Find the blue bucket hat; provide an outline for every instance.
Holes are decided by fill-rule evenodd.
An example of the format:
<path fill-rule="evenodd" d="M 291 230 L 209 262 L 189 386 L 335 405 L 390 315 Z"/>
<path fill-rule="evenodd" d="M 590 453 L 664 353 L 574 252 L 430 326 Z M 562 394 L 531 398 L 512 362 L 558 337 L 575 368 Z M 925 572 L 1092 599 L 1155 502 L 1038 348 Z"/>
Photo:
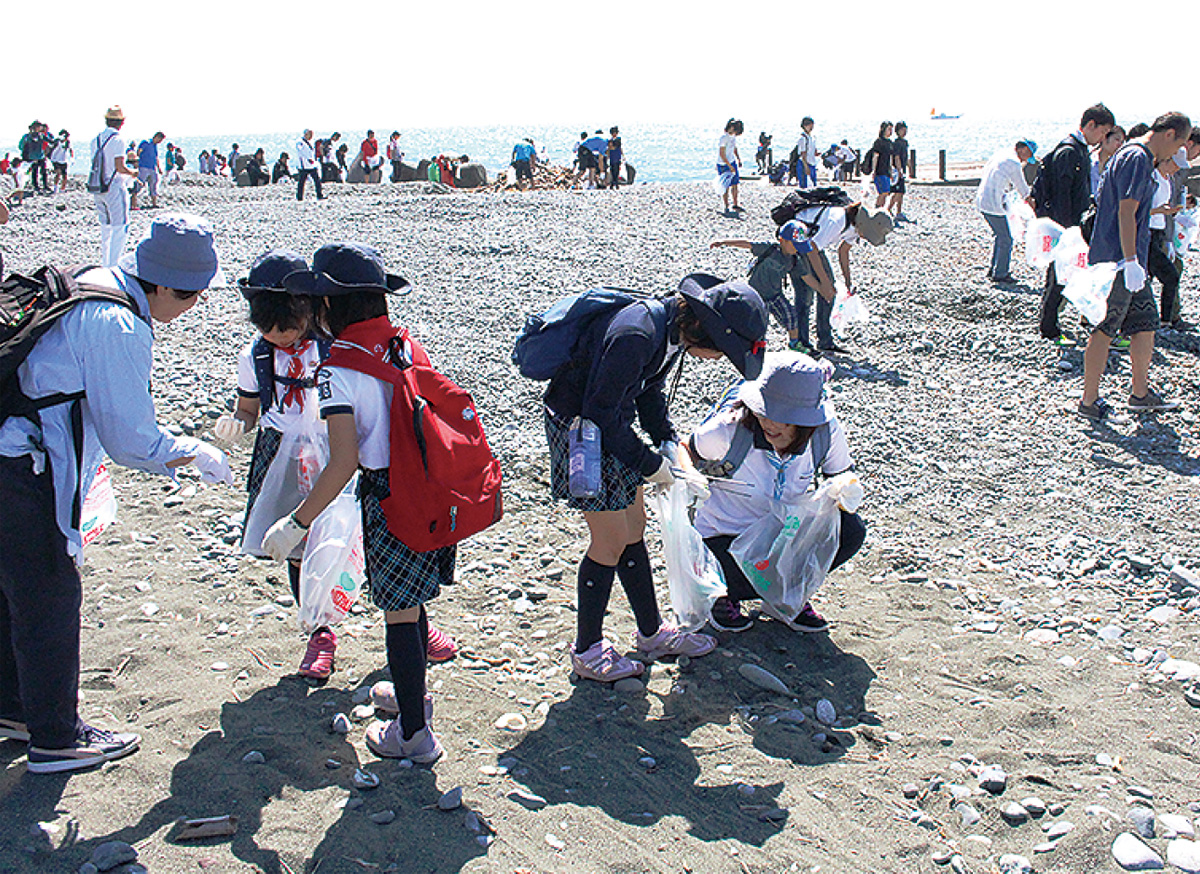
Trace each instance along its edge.
<path fill-rule="evenodd" d="M 767 326 L 767 310 L 759 294 L 743 281 L 724 281 L 712 275 L 696 273 L 687 276 L 681 281 L 678 291 L 683 296 L 702 327 L 716 346 L 746 379 L 755 379 L 762 367 Z"/>
<path fill-rule="evenodd" d="M 225 283 L 220 269 L 211 226 L 203 218 L 186 214 L 168 214 L 154 220 L 147 234 L 132 251 L 122 256 L 118 263 L 119 269 L 152 284 L 181 291 L 201 291 L 211 287 L 222 287 Z"/>
<path fill-rule="evenodd" d="M 288 291 L 294 294 L 316 296 L 336 296 L 361 291 L 375 291 L 387 294 L 401 293 L 406 294 L 412 289 L 407 280 L 400 276 L 389 273 L 385 270 L 381 254 L 373 247 L 354 243 L 332 243 L 319 248 L 313 256 L 312 269 L 292 273 L 283 280 Z"/>
<path fill-rule="evenodd" d="M 262 291 L 285 291 L 283 280 L 291 273 L 308 270 L 308 264 L 300 255 L 292 251 L 283 249 L 274 249 L 261 254 L 253 263 L 247 277 L 238 279 L 238 286 L 243 296 L 249 298 Z"/>
<path fill-rule="evenodd" d="M 791 351 L 783 351 L 767 354 L 762 372 L 757 379 L 744 383 L 739 390 L 739 399 L 753 412 L 776 422 L 808 427 L 815 427 L 829 422 L 834 416 L 833 404 L 824 398 L 824 386 L 828 378 L 828 370 L 807 356 Z"/>

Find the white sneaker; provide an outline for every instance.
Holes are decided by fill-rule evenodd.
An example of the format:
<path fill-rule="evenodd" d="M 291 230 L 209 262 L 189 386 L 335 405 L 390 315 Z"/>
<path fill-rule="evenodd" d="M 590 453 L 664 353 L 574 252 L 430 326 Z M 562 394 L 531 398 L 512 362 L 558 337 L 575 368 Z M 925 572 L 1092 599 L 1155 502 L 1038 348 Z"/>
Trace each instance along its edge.
<path fill-rule="evenodd" d="M 365 738 L 368 747 L 377 755 L 387 758 L 407 758 L 418 764 L 429 764 L 435 762 L 443 755 L 444 751 L 438 739 L 429 725 L 418 731 L 407 741 L 403 740 L 399 718 L 385 722 L 376 722 L 367 728 Z"/>

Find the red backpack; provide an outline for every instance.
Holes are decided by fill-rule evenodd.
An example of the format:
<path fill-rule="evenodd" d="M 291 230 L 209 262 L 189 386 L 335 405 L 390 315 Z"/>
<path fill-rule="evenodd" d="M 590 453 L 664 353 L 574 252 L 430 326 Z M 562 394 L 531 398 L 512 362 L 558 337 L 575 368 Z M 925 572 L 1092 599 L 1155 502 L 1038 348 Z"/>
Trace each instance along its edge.
<path fill-rule="evenodd" d="M 489 447 L 470 394 L 434 368 L 421 345 L 383 316 L 351 325 L 340 334 L 323 366 L 338 366 L 368 374 L 394 386 L 390 415 L 390 496 L 381 502 L 390 532 L 411 549 L 421 552 L 452 545 L 494 524 L 502 517 L 501 468 Z"/>

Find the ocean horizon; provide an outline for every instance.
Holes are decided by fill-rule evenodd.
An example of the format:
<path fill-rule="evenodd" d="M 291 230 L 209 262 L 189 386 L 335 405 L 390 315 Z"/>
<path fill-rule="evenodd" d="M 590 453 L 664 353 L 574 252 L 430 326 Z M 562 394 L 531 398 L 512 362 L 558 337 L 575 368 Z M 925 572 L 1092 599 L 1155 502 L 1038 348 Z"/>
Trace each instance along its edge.
<path fill-rule="evenodd" d="M 1037 142 L 1039 156 L 1076 128 L 1077 118 L 1023 119 L 984 118 L 965 114 L 955 118 L 908 117 L 908 139 L 920 165 L 937 164 L 939 150 L 945 150 L 949 164 L 984 162 L 998 149 L 1014 144 L 1017 139 L 1029 138 Z M 412 163 L 441 154 L 452 156 L 467 155 L 486 166 L 491 179 L 508 166 L 513 145 L 530 136 L 551 163 L 569 167 L 582 127 L 537 124 L 521 126 L 399 128 L 406 162 Z M 710 125 L 686 124 L 621 124 L 625 160 L 636 167 L 636 182 L 700 182 L 715 176 L 717 145 L 724 119 Z M 236 132 L 173 137 L 168 130 L 167 139 L 183 149 L 189 171 L 196 171 L 199 152 L 215 149 L 226 155 L 235 141 L 244 155 L 262 147 L 270 165 L 285 151 L 295 160 L 295 144 L 301 132 L 246 133 Z M 739 139 L 739 152 L 747 173 L 753 173 L 760 130 L 773 135 L 774 160 L 786 158 L 800 133 L 799 118 L 785 122 L 767 122 L 743 119 L 746 133 Z M 845 138 L 853 149 L 867 149 L 876 137 L 880 120 L 817 119 L 814 134 L 820 152 Z M 90 141 L 97 131 L 72 136 L 76 155 L 69 170 L 75 175 L 88 171 Z M 348 161 L 353 159 L 365 134 L 366 129 L 342 129 L 342 142 L 349 144 Z M 127 139 L 142 140 L 156 132 L 131 122 L 121 132 Z M 382 150 L 393 128 L 374 128 Z M 0 146 L 0 152 L 17 153 L 18 136 Z M 603 129 L 605 138 L 612 122 L 589 129 L 588 133 Z M 315 136 L 326 137 L 333 131 L 320 130 Z"/>

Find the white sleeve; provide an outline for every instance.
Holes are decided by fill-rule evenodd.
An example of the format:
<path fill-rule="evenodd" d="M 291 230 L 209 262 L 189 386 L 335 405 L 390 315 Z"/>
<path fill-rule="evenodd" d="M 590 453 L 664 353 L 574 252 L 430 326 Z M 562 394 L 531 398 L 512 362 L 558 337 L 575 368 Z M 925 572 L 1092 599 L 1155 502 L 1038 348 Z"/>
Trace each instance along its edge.
<path fill-rule="evenodd" d="M 854 466 L 845 433 L 836 417 L 830 423 L 830 446 L 821 468 L 822 473 L 828 476 L 836 475 L 850 469 Z"/>
<path fill-rule="evenodd" d="M 718 461 L 725 457 L 731 446 L 741 413 L 741 409 L 723 411 L 702 422 L 693 433 L 692 445 L 703 460 Z"/>
<path fill-rule="evenodd" d="M 317 383 L 317 392 L 321 417 L 326 418 L 331 415 L 346 413 L 354 414 L 355 408 L 355 400 L 350 373 L 343 368 L 333 367 L 325 367 L 320 370 Z"/>
<path fill-rule="evenodd" d="M 238 353 L 237 372 L 237 391 L 239 396 L 250 397 L 259 395 L 259 386 L 253 360 L 253 351 L 254 341 L 250 342 Z"/>

